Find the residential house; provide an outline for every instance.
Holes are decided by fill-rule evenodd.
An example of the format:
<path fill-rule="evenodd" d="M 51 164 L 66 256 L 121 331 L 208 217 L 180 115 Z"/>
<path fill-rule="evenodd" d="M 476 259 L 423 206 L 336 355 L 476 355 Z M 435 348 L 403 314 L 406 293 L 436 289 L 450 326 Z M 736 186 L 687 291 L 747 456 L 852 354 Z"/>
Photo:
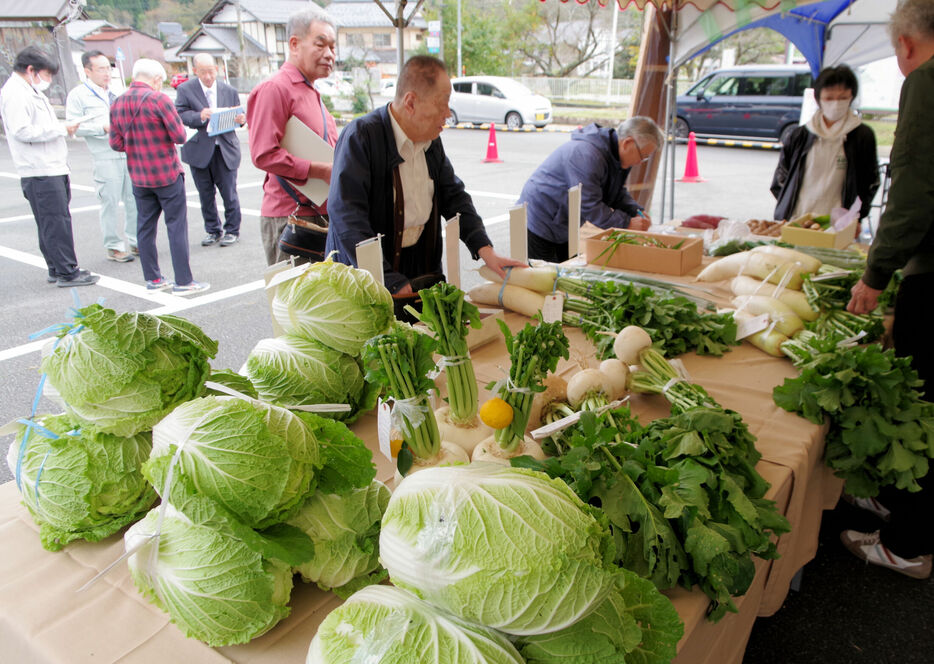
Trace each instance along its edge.
<path fill-rule="evenodd" d="M 81 40 L 87 50 L 99 50 L 115 63 L 123 78 L 130 77 L 134 63 L 139 59 L 146 58 L 156 60 L 164 64 L 164 48 L 160 39 L 135 29 L 105 26 L 90 34 L 84 36 Z"/>
<path fill-rule="evenodd" d="M 309 5 L 310 0 L 239 0 L 239 15 L 235 0 L 218 0 L 202 19 L 200 27 L 179 49 L 178 55 L 190 59 L 198 53 L 210 53 L 222 62 L 230 77 L 236 79 L 233 83 L 243 91 L 249 90 L 255 82 L 275 71 L 288 58 L 287 25 L 289 17 Z M 246 67 L 241 73 L 241 63 Z"/>
<path fill-rule="evenodd" d="M 74 5 L 67 0 L 4 0 L 0 5 L 0 84 L 4 83 L 12 73 L 13 62 L 17 53 L 27 46 L 36 45 L 47 50 L 60 64 L 59 72 L 54 78 L 48 94 L 54 104 L 64 104 L 68 90 L 78 83 L 78 74 L 72 60 L 70 42 L 66 29 L 68 21 L 87 18 L 82 8 Z"/>
<path fill-rule="evenodd" d="M 399 34 L 386 12 L 394 18 L 397 14 L 396 2 L 366 0 L 333 0 L 327 9 L 338 27 L 338 39 L 337 58 L 339 62 L 347 64 L 363 64 L 370 68 L 376 68 L 382 77 L 396 76 L 398 72 L 397 59 Z M 408 3 L 403 17 L 410 19 L 402 32 L 403 50 L 406 55 L 421 49 L 427 36 L 427 23 L 419 12 L 412 16 L 417 3 Z"/>

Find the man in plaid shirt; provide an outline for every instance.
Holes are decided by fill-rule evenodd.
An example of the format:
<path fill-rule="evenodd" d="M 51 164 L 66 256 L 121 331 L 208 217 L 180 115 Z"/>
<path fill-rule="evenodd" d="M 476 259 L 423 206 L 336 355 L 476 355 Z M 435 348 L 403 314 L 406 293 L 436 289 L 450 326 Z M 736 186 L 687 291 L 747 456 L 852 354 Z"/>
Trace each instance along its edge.
<path fill-rule="evenodd" d="M 110 145 L 115 151 L 125 152 L 138 212 L 138 250 L 148 290 L 171 290 L 176 294 L 183 295 L 207 290 L 209 284 L 194 281 L 189 265 L 187 210 L 183 170 L 175 146 L 186 141 L 186 132 L 173 103 L 161 90 L 166 77 L 164 67 L 154 59 L 140 59 L 133 65 L 133 83 L 126 92 L 115 100 L 110 109 Z M 159 267 L 156 237 L 159 214 L 164 212 L 175 279 L 174 285 L 163 276 Z"/>

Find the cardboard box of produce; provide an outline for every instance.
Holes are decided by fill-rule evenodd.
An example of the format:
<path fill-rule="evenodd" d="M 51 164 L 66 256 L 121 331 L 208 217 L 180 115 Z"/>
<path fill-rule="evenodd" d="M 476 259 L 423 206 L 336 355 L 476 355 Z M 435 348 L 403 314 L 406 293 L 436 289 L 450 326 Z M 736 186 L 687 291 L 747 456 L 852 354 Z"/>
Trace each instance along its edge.
<path fill-rule="evenodd" d="M 684 275 L 701 264 L 703 253 L 703 242 L 700 238 L 668 235 L 621 229 L 610 229 L 585 240 L 585 258 L 587 263 L 608 267 L 673 275 Z M 615 233 L 625 233 L 648 242 L 657 241 L 666 247 L 654 246 L 647 244 L 632 244 L 622 243 L 613 248 L 613 242 L 607 238 Z"/>
<path fill-rule="evenodd" d="M 859 220 L 857 219 L 840 231 L 818 231 L 788 225 L 782 226 L 781 241 L 795 245 L 810 246 L 828 248 L 844 249 L 856 240 L 856 230 Z"/>

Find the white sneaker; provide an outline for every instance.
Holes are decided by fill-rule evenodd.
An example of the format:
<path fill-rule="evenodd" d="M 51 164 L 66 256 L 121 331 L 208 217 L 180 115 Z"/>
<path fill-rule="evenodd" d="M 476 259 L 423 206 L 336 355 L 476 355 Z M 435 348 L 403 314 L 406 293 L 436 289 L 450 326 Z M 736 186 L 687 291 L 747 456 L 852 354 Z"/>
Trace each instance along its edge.
<path fill-rule="evenodd" d="M 843 492 L 843 499 L 850 504 L 870 512 L 876 515 L 884 521 L 889 521 L 891 516 L 890 510 L 880 503 L 874 498 L 858 498 Z"/>
<path fill-rule="evenodd" d="M 840 534 L 841 541 L 850 552 L 868 563 L 888 568 L 910 577 L 920 579 L 926 579 L 931 575 L 932 563 L 932 555 L 924 555 L 909 559 L 902 558 L 893 553 L 881 543 L 879 531 L 871 533 L 863 533 L 853 530 L 845 530 Z"/>

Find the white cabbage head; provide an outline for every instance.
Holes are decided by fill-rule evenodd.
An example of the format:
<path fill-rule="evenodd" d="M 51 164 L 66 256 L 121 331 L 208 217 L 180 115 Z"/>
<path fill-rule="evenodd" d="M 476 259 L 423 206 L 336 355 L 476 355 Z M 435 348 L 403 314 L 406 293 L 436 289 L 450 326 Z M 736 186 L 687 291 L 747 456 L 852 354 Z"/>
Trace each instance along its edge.
<path fill-rule="evenodd" d="M 602 602 L 614 582 L 613 543 L 605 515 L 582 502 L 562 481 L 534 471 L 477 462 L 471 465 L 430 468 L 407 476 L 395 490 L 383 519 L 379 556 L 393 583 L 460 617 L 514 635 L 547 633 L 567 627 L 587 615 Z"/>
<path fill-rule="evenodd" d="M 306 664 L 427 664 L 522 664 L 523 660 L 505 637 L 491 629 L 468 623 L 435 608 L 405 591 L 391 586 L 378 585 L 365 588 L 355 593 L 341 606 L 330 613 L 321 624 L 310 645 Z"/>

